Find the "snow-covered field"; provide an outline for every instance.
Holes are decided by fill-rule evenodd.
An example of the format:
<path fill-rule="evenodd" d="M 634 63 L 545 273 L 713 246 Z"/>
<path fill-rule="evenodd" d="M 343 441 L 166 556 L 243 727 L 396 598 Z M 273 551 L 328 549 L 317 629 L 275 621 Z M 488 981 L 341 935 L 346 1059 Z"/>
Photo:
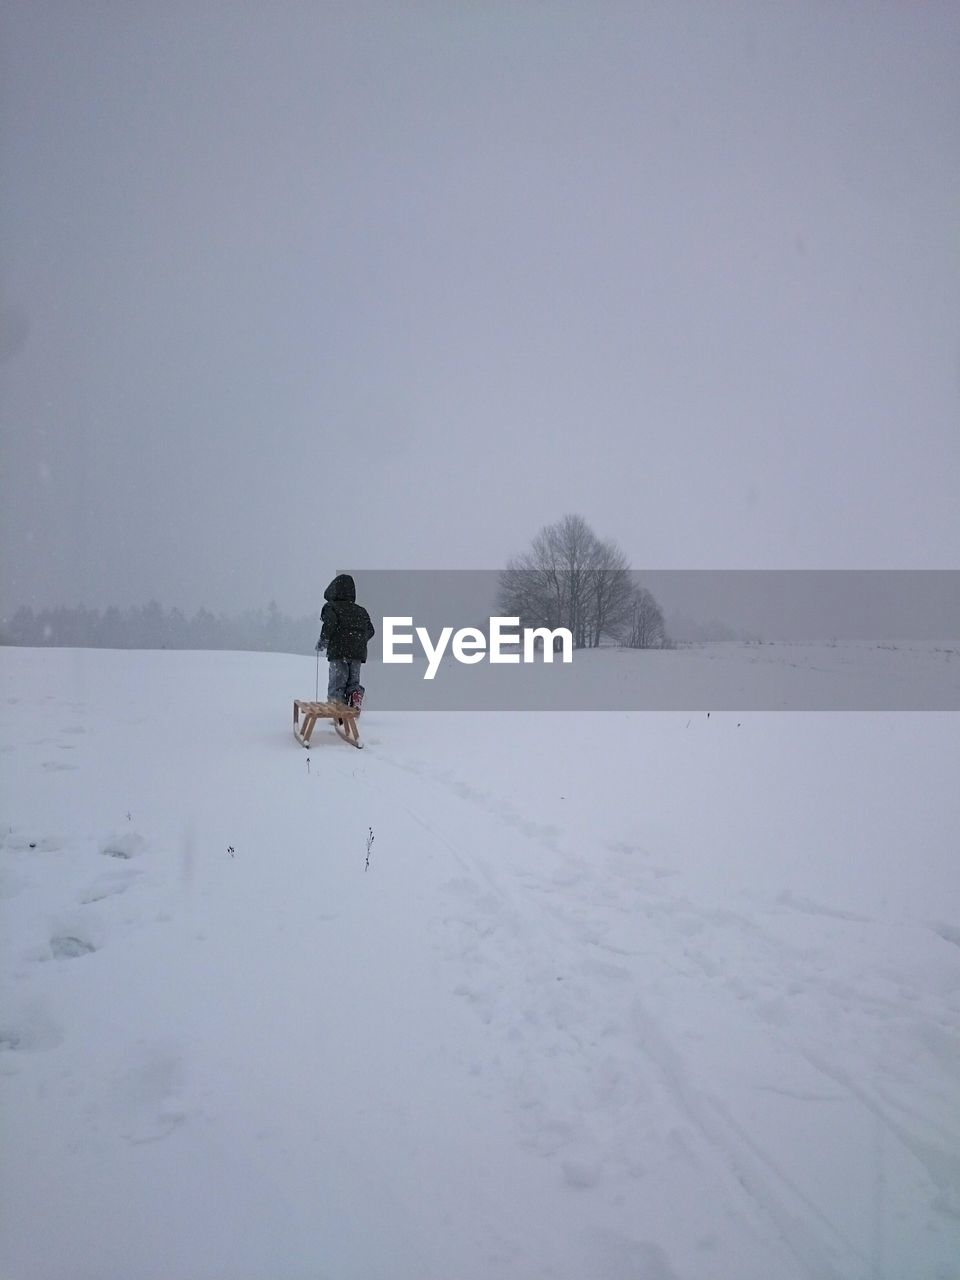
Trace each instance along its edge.
<path fill-rule="evenodd" d="M 369 677 L 364 752 L 353 751 L 322 725 L 308 754 L 291 737 L 291 699 L 314 693 L 313 659 L 249 654 L 25 650 L 0 648 L 2 999 L 0 1006 L 0 1275 L 5 1280 L 910 1280 L 960 1278 L 960 717 L 957 713 L 384 713 Z M 794 680 L 817 658 L 791 646 Z"/>
<path fill-rule="evenodd" d="M 955 641 L 879 643 L 854 640 L 805 644 L 720 642 L 668 650 L 603 649 L 578 651 L 570 664 L 494 665 L 487 661 L 469 668 L 445 658 L 432 681 L 424 681 L 427 660 L 421 649 L 408 667 L 372 662 L 365 670 L 366 682 L 377 689 L 378 705 L 392 709 L 546 709 L 663 710 L 686 709 L 781 710 L 960 710 L 960 643 Z"/>

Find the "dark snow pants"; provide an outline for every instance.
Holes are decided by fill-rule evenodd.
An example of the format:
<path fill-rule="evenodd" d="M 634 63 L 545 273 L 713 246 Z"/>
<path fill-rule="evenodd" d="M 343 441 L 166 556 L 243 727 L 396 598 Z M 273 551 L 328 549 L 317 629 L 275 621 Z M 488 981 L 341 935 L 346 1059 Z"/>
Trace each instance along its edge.
<path fill-rule="evenodd" d="M 358 660 L 338 659 L 331 659 L 329 663 L 329 672 L 327 697 L 329 701 L 348 703 L 353 692 L 359 687 L 362 663 Z"/>

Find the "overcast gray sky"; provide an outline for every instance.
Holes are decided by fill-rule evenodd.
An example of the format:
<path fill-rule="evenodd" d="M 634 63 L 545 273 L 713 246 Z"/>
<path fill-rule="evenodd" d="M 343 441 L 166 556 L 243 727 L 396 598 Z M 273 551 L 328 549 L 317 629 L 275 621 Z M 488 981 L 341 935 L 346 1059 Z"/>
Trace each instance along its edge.
<path fill-rule="evenodd" d="M 337 567 L 497 567 L 545 523 L 577 510 L 642 568 L 960 568 L 960 7 L 955 3 L 722 2 L 288 3 L 6 0 L 2 16 L 0 275 L 2 355 L 2 613 L 22 604 L 162 604 L 232 610 L 275 600 L 285 611 L 309 611 Z"/>

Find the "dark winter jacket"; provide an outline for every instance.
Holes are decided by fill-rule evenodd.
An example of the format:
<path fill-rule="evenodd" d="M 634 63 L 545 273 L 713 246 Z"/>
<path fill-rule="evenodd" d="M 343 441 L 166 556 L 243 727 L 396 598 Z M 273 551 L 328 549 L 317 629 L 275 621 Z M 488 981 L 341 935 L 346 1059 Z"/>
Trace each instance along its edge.
<path fill-rule="evenodd" d="M 354 580 L 350 575 L 340 574 L 332 581 L 324 593 L 326 602 L 321 611 L 322 628 L 318 646 L 326 649 L 329 660 L 341 659 L 366 662 L 368 641 L 374 636 L 375 630 L 366 609 L 356 603 L 356 592 Z"/>

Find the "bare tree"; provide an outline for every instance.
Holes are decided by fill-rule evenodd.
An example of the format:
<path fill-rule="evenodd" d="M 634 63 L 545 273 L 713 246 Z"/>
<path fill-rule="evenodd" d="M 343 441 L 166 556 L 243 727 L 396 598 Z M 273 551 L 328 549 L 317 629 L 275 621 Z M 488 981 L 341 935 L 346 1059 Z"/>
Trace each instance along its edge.
<path fill-rule="evenodd" d="M 655 598 L 650 591 L 642 587 L 637 587 L 633 595 L 633 603 L 625 639 L 625 643 L 628 647 L 639 648 L 663 648 L 668 642 L 663 613 Z"/>
<path fill-rule="evenodd" d="M 515 616 L 519 618 L 521 627 L 546 625 L 554 628 L 562 624 L 564 609 L 561 580 L 548 565 L 539 564 L 533 551 L 510 559 L 505 570 L 500 572 L 498 587 L 498 608 L 502 616 Z"/>
<path fill-rule="evenodd" d="M 587 613 L 590 629 L 588 643 L 593 647 L 598 647 L 604 635 L 619 636 L 631 618 L 634 598 L 634 583 L 624 554 L 617 544 L 609 540 L 596 541 L 593 560 L 587 573 Z"/>
<path fill-rule="evenodd" d="M 511 559 L 499 579 L 498 606 L 502 614 L 520 617 L 522 626 L 569 627 L 576 647 L 582 647 L 586 642 L 585 588 L 587 571 L 593 556 L 597 540 L 581 516 L 566 516 L 558 523 L 543 527 L 534 538 L 529 551 Z"/>
<path fill-rule="evenodd" d="M 564 622 L 573 635 L 575 647 L 582 648 L 588 644 L 589 619 L 588 576 L 597 556 L 598 540 L 587 522 L 580 515 L 566 515 L 559 522 L 543 531 L 538 537 L 544 537 L 549 554 L 551 567 L 562 581 L 566 608 Z"/>
<path fill-rule="evenodd" d="M 569 627 L 576 648 L 598 646 L 603 635 L 620 635 L 632 614 L 633 584 L 623 551 L 613 541 L 599 539 L 581 515 L 567 515 L 555 524 L 543 527 L 533 540 L 529 551 L 509 561 L 499 580 L 498 607 L 505 616 L 519 616 L 522 626 Z"/>

